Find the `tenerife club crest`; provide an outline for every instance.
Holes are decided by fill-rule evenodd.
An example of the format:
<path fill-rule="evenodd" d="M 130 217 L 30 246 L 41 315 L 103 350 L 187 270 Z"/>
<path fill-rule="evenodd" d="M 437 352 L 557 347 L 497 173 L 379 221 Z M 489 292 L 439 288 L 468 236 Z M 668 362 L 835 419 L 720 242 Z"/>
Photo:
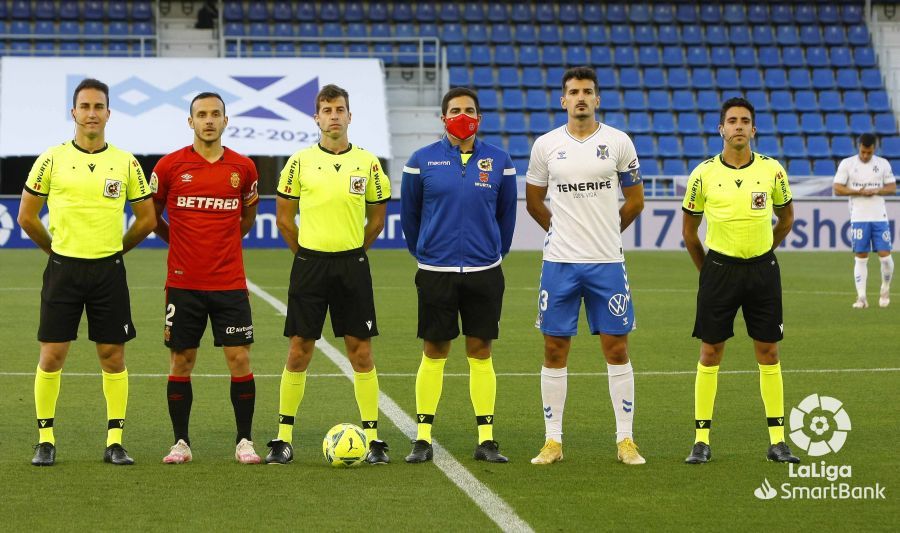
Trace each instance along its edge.
<path fill-rule="evenodd" d="M 609 158 L 609 147 L 606 145 L 598 145 L 597 150 L 597 157 L 602 160 L 605 160 Z"/>

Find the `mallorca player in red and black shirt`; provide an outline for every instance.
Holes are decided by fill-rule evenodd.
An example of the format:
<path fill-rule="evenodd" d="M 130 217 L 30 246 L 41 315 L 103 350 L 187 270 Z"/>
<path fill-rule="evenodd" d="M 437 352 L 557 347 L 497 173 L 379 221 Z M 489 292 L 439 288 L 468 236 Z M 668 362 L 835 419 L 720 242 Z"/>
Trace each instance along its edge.
<path fill-rule="evenodd" d="M 221 137 L 228 121 L 223 100 L 218 94 L 206 92 L 197 95 L 191 103 L 188 125 L 194 130 L 194 143 L 162 158 L 154 169 L 150 182 L 157 213 L 157 235 L 169 244 L 164 339 L 171 352 L 170 374 L 167 388 L 168 406 L 176 441 L 163 463 L 184 463 L 192 459 L 188 429 L 192 399 L 191 376 L 199 345 L 209 317 L 215 346 L 222 346 L 231 375 L 231 398 L 236 418 L 237 432 L 235 458 L 242 463 L 259 463 L 260 459 L 253 447 L 251 431 L 255 400 L 255 385 L 249 359 L 249 349 L 253 339 L 253 327 L 242 257 L 241 239 L 254 224 L 258 203 L 256 167 L 252 160 L 222 146 Z M 168 212 L 168 221 L 162 218 L 164 210 Z"/>

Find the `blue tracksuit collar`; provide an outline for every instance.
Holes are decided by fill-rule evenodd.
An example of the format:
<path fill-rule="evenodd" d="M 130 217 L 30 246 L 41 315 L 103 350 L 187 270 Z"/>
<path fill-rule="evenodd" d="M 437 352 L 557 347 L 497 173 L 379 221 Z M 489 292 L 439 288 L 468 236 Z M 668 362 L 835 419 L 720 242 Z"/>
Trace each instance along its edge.
<path fill-rule="evenodd" d="M 459 153 L 459 147 L 452 144 L 445 133 L 441 138 L 441 144 L 444 146 L 445 150 L 457 153 Z M 481 142 L 476 136 L 473 146 L 473 154 L 479 151 L 479 149 Z"/>

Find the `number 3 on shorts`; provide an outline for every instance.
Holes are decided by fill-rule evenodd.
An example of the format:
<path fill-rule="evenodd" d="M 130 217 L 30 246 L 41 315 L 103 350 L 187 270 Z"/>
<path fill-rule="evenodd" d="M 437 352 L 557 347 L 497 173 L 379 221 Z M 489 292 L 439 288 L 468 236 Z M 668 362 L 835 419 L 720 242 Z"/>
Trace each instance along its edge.
<path fill-rule="evenodd" d="M 545 290 L 541 290 L 539 297 L 539 308 L 542 312 L 547 310 L 548 305 L 549 293 Z"/>

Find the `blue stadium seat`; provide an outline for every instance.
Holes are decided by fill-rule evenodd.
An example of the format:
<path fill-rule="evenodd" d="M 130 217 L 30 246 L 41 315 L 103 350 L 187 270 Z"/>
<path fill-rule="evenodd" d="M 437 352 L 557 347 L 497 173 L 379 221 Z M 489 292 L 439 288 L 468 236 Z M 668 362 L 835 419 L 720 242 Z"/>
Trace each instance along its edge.
<path fill-rule="evenodd" d="M 392 28 L 392 34 L 394 37 L 405 38 L 417 37 L 417 30 L 415 25 L 411 23 L 400 23 L 392 25 L 386 25 Z M 323 36 L 328 37 L 343 37 L 343 28 L 341 24 L 337 23 L 327 23 L 323 25 Z"/>
<path fill-rule="evenodd" d="M 865 112 L 869 111 L 865 94 L 862 90 L 849 90 L 844 92 L 844 111 L 849 112 Z"/>
<path fill-rule="evenodd" d="M 584 46 L 578 45 L 570 45 L 565 48 L 565 64 L 570 65 L 584 65 L 588 64 L 587 50 Z"/>
<path fill-rule="evenodd" d="M 697 7 L 689 3 L 683 4 L 679 3 L 676 7 L 675 17 L 676 21 L 682 24 L 689 24 L 698 22 Z"/>
<path fill-rule="evenodd" d="M 832 90 L 818 91 L 819 99 L 819 107 L 822 112 L 834 112 L 843 111 L 843 104 L 841 94 L 839 91 Z"/>
<path fill-rule="evenodd" d="M 544 112 L 531 112 L 529 119 L 529 124 L 528 133 L 539 135 L 547 132 L 553 129 L 552 122 L 552 117 L 550 113 Z"/>
<path fill-rule="evenodd" d="M 626 130 L 628 126 L 624 113 L 618 112 L 608 112 L 603 114 L 602 122 L 617 129 Z M 557 127 L 562 124 L 566 124 L 564 119 L 561 123 L 559 122 L 556 123 Z M 558 119 L 561 114 L 556 115 Z"/>
<path fill-rule="evenodd" d="M 510 136 L 508 140 L 508 145 L 507 152 L 514 158 L 525 158 L 530 156 L 530 151 L 531 149 L 529 140 L 527 136 Z"/>
<path fill-rule="evenodd" d="M 822 116 L 819 112 L 807 112 L 801 114 L 800 127 L 800 131 L 806 134 L 824 134 L 826 132 Z"/>
<path fill-rule="evenodd" d="M 853 66 L 853 59 L 849 48 L 845 46 L 834 46 L 830 48 L 830 60 L 832 67 L 841 68 L 849 67 Z"/>
<path fill-rule="evenodd" d="M 301 37 L 319 37 L 320 26 L 319 24 L 308 22 L 310 23 L 303 23 L 298 26 L 298 35 Z M 385 32 L 383 36 L 388 38 L 389 34 L 389 28 L 385 25 L 374 25 L 383 28 Z M 383 35 L 373 35 L 374 37 Z"/>
<path fill-rule="evenodd" d="M 880 137 L 878 144 L 879 144 L 880 152 L 885 154 L 889 154 L 893 156 L 900 153 L 900 137 L 893 136 Z"/>
<path fill-rule="evenodd" d="M 460 24 L 442 24 L 440 38 L 446 44 L 458 44 L 464 42 L 464 36 Z M 373 31 L 372 37 L 389 37 L 389 26 L 386 24 L 374 24 L 370 27 Z M 382 29 L 387 35 L 379 35 L 374 32 L 382 33 Z"/>
<path fill-rule="evenodd" d="M 535 6 L 534 17 L 534 21 L 547 24 L 554 23 L 557 21 L 553 5 L 549 3 L 540 3 Z"/>
<path fill-rule="evenodd" d="M 62 20 L 76 20 L 80 18 L 80 4 L 76 2 L 62 2 L 59 7 L 58 17 Z M 6 18 L 6 13 L 2 13 L 2 17 Z M 3 9 L 5 12 L 5 2 L 1 2 L 4 4 Z"/>
<path fill-rule="evenodd" d="M 797 90 L 808 89 L 812 88 L 812 82 L 809 70 L 805 68 L 791 68 L 788 72 L 788 83 L 791 89 Z M 815 87 L 818 88 L 829 88 L 827 87 Z M 818 71 L 821 69 L 815 69 Z"/>
<path fill-rule="evenodd" d="M 760 70 L 756 68 L 740 68 L 740 79 L 739 84 L 741 88 L 745 90 L 762 89 L 764 85 L 763 84 L 762 74 Z"/>
<path fill-rule="evenodd" d="M 788 174 L 791 176 L 807 176 L 812 175 L 812 172 L 809 160 L 805 159 L 791 159 L 788 164 Z"/>
<path fill-rule="evenodd" d="M 238 1 L 229 1 L 224 3 L 222 11 L 222 17 L 225 22 L 244 22 L 244 17 L 242 3 Z"/>
<path fill-rule="evenodd" d="M 896 135 L 898 132 L 897 123 L 892 113 L 879 113 L 874 115 L 874 130 L 879 135 Z M 890 154 L 894 156 L 898 154 Z"/>
<path fill-rule="evenodd" d="M 730 36 L 729 41 L 736 49 L 736 54 L 740 47 L 745 47 L 751 45 L 752 42 L 751 31 L 748 26 L 731 26 L 729 29 Z"/>
<path fill-rule="evenodd" d="M 680 158 L 663 159 L 662 175 L 671 175 L 680 176 L 689 174 L 685 161 Z"/>
<path fill-rule="evenodd" d="M 846 113 L 841 112 L 825 113 L 825 120 L 826 128 L 831 135 L 843 135 L 850 134 L 851 132 Z"/>
<path fill-rule="evenodd" d="M 269 15 L 266 4 L 262 2 L 250 2 L 245 16 L 248 21 L 255 22 L 259 22 L 268 21 Z"/>
<path fill-rule="evenodd" d="M 769 16 L 768 5 L 761 3 L 755 3 L 748 6 L 747 20 L 751 25 L 762 24 L 768 24 L 770 21 Z"/>
<path fill-rule="evenodd" d="M 655 24 L 669 24 L 675 21 L 675 10 L 673 5 L 662 3 L 652 3 L 652 19 Z"/>
<path fill-rule="evenodd" d="M 448 69 L 449 72 L 448 79 L 450 87 L 468 87 L 473 84 L 467 67 L 461 66 L 450 66 Z"/>
<path fill-rule="evenodd" d="M 477 91 L 480 106 L 487 111 L 492 111 L 499 108 L 499 101 L 497 91 L 493 89 L 482 89 Z"/>
<path fill-rule="evenodd" d="M 550 66 L 546 68 L 546 73 L 547 85 L 553 89 L 560 88 L 562 83 L 562 78 L 565 72 L 565 68 L 560 66 Z M 611 79 L 614 85 L 615 77 Z M 598 68 L 598 75 L 600 71 Z"/>
<path fill-rule="evenodd" d="M 387 9 L 388 5 L 386 3 L 372 2 L 368 4 L 368 8 L 366 11 L 365 18 L 371 22 L 380 23 L 386 23 L 388 20 L 388 13 Z M 303 20 L 305 19 L 300 14 L 298 7 L 297 20 Z M 316 18 L 314 13 L 311 18 L 306 20 L 313 20 Z"/>
<path fill-rule="evenodd" d="M 711 65 L 715 67 L 732 67 L 734 60 L 732 49 L 730 46 L 715 46 L 711 48 Z"/>
<path fill-rule="evenodd" d="M 868 91 L 868 108 L 873 112 L 887 112 L 891 111 L 888 94 L 883 90 Z"/>
<path fill-rule="evenodd" d="M 504 133 L 518 135 L 528 133 L 528 129 L 525 122 L 525 117 L 523 113 L 517 112 L 506 112 L 504 118 Z"/>
<path fill-rule="evenodd" d="M 518 89 L 502 89 L 502 108 L 506 111 L 521 111 L 525 109 L 525 99 L 522 90 Z"/>
<path fill-rule="evenodd" d="M 794 22 L 792 7 L 786 4 L 776 4 L 771 6 L 770 11 L 770 18 L 771 22 L 777 25 L 793 24 Z"/>
<path fill-rule="evenodd" d="M 523 82 L 520 77 L 518 68 L 514 66 L 500 66 L 497 70 L 497 84 L 502 88 L 516 88 L 524 86 Z"/>
<path fill-rule="evenodd" d="M 571 45 L 583 45 L 584 41 L 583 27 L 580 25 L 567 25 L 563 27 L 562 39 L 563 43 Z"/>
<path fill-rule="evenodd" d="M 30 22 L 22 20 L 14 20 L 10 22 L 10 26 L 9 33 L 16 35 L 24 35 L 31 34 L 32 32 L 31 26 Z"/>
<path fill-rule="evenodd" d="M 877 68 L 861 69 L 860 79 L 861 87 L 866 90 L 882 90 L 884 86 L 880 70 Z"/>
<path fill-rule="evenodd" d="M 81 35 L 81 29 L 79 23 L 74 21 L 61 21 L 59 25 L 59 35 Z"/>
<path fill-rule="evenodd" d="M 854 68 L 847 68 L 843 69 L 838 69 L 836 78 L 837 88 L 844 90 L 851 90 L 858 89 L 860 86 L 859 71 Z"/>
<path fill-rule="evenodd" d="M 862 5 L 846 4 L 842 6 L 841 19 L 846 24 L 860 24 L 863 20 Z"/>
<path fill-rule="evenodd" d="M 796 108 L 797 112 L 822 112 L 817 101 L 817 91 L 807 90 L 803 90 L 795 92 Z"/>
<path fill-rule="evenodd" d="M 641 172 L 643 176 L 655 176 L 659 175 L 659 170 L 658 163 L 655 157 L 648 157 L 646 158 L 642 157 L 640 153 L 638 153 L 639 157 L 639 161 Z"/>
<path fill-rule="evenodd" d="M 518 44 L 533 44 L 537 43 L 537 36 L 534 25 L 528 24 L 517 24 L 515 27 L 514 38 L 514 42 Z"/>
<path fill-rule="evenodd" d="M 348 44 L 347 56 L 357 58 L 367 58 L 371 56 L 371 52 L 367 43 L 359 43 L 357 42 Z M 275 49 L 276 55 L 293 55 L 294 48 L 295 48 L 293 43 L 276 43 Z"/>
<path fill-rule="evenodd" d="M 146 36 L 152 35 L 154 31 L 152 23 L 143 21 L 133 22 L 131 32 L 133 35 Z"/>
<path fill-rule="evenodd" d="M 678 114 L 677 124 L 678 126 L 678 133 L 682 135 L 694 135 L 699 134 L 703 131 L 703 127 L 700 116 L 696 113 L 692 112 L 683 112 Z"/>
<path fill-rule="evenodd" d="M 843 158 L 851 156 L 858 153 L 853 140 L 850 136 L 843 135 L 841 136 L 833 136 L 831 140 L 831 151 L 834 156 Z M 890 152 L 894 154 L 899 152 Z"/>
<path fill-rule="evenodd" d="M 725 26 L 707 26 L 705 34 L 707 45 L 720 46 L 729 44 L 728 32 Z"/>
<path fill-rule="evenodd" d="M 498 147 L 505 150 L 506 148 L 506 143 L 504 140 L 503 136 L 496 133 L 485 134 L 483 126 L 483 122 L 481 127 L 479 129 L 478 136 L 482 142 L 488 143 Z M 497 121 L 498 126 L 497 127 L 499 130 L 499 117 Z"/>
<path fill-rule="evenodd" d="M 859 24 L 861 25 L 849 26 L 848 28 L 847 35 L 847 39 L 850 44 L 854 46 L 866 46 L 870 44 L 868 31 L 865 25 Z"/>
<path fill-rule="evenodd" d="M 788 90 L 774 90 L 770 92 L 770 100 L 771 110 L 775 112 L 793 112 L 796 110 L 793 97 L 793 92 Z"/>
<path fill-rule="evenodd" d="M 495 44 L 508 44 L 512 43 L 512 28 L 510 25 L 501 23 L 496 23 L 491 26 L 490 41 Z"/>
<path fill-rule="evenodd" d="M 641 71 L 636 68 L 621 68 L 619 71 L 619 86 L 625 89 L 638 89 L 642 88 Z M 607 79 L 605 78 L 598 78 L 601 79 Z"/>
<path fill-rule="evenodd" d="M 482 115 L 482 120 L 479 126 L 479 133 L 490 134 L 494 134 L 501 133 L 503 130 L 500 123 L 500 113 L 487 113 Z M 481 100 L 481 91 L 479 92 L 479 100 Z M 482 108 L 487 109 L 481 101 Z"/>
<path fill-rule="evenodd" d="M 658 141 L 657 154 L 658 155 L 664 158 L 681 157 L 683 153 L 677 136 L 667 135 L 658 137 Z"/>
<path fill-rule="evenodd" d="M 386 66 L 391 66 L 396 62 L 396 58 L 393 46 L 389 43 L 384 43 L 380 42 L 373 45 L 372 53 L 372 57 L 377 58 L 382 60 Z M 457 51 L 452 51 L 450 46 L 447 50 L 448 63 L 453 64 L 466 64 L 464 47 L 459 46 Z M 300 47 L 305 46 L 305 44 Z"/>
<path fill-rule="evenodd" d="M 758 112 L 769 112 L 771 111 L 768 99 L 768 93 L 766 90 L 749 90 L 745 92 L 745 96 L 753 105 L 757 113 Z"/>
<path fill-rule="evenodd" d="M 655 138 L 653 135 L 635 135 L 633 139 L 635 150 L 640 159 L 645 157 L 649 158 L 657 156 Z"/>
<path fill-rule="evenodd" d="M 260 57 L 271 56 L 273 51 L 272 46 L 270 42 L 261 42 L 257 41 L 252 43 L 250 51 L 250 55 L 256 57 Z"/>
<path fill-rule="evenodd" d="M 664 46 L 662 54 L 662 61 L 665 66 L 670 66 L 674 67 L 679 66 L 683 66 L 686 62 L 686 60 L 683 47 L 679 46 Z M 593 51 L 599 47 L 592 47 L 591 51 L 592 59 L 595 52 Z"/>
<path fill-rule="evenodd" d="M 812 158 L 831 158 L 832 155 L 827 136 L 821 135 L 812 135 L 807 137 L 807 154 Z"/>
<path fill-rule="evenodd" d="M 678 26 L 670 24 L 665 24 L 657 27 L 658 37 L 658 42 L 663 45 L 671 45 L 681 42 L 680 32 Z"/>
<path fill-rule="evenodd" d="M 650 7 L 644 4 L 633 3 L 629 5 L 628 12 L 628 19 L 631 23 L 642 24 L 649 23 L 652 19 Z"/>
<path fill-rule="evenodd" d="M 703 113 L 702 117 L 703 133 L 710 135 L 714 134 L 718 136 L 718 128 L 720 115 L 718 111 L 708 111 Z"/>
<path fill-rule="evenodd" d="M 777 137 L 770 135 L 758 135 L 755 139 L 755 143 L 754 150 L 759 153 L 775 158 L 781 158 L 782 155 L 780 143 Z"/>
<path fill-rule="evenodd" d="M 801 67 L 808 66 L 804 56 L 803 48 L 796 46 L 784 46 L 782 49 L 782 61 L 786 67 Z"/>
<path fill-rule="evenodd" d="M 248 35 L 254 37 L 266 37 L 270 36 L 270 25 L 265 23 L 258 22 L 254 22 L 249 25 Z M 85 27 L 86 34 L 93 35 L 94 33 L 88 25 L 92 23 L 88 22 Z"/>
<path fill-rule="evenodd" d="M 687 50 L 687 65 L 695 67 L 703 67 L 707 66 L 712 62 L 709 53 L 709 49 L 705 46 L 690 46 Z"/>
<path fill-rule="evenodd" d="M 579 11 L 578 5 L 571 3 L 559 4 L 559 21 L 565 24 L 581 23 L 581 15 Z"/>
<path fill-rule="evenodd" d="M 599 23 L 604 21 L 604 17 L 602 9 L 600 5 L 591 3 L 582 5 L 582 18 L 584 22 L 591 24 Z"/>
<path fill-rule="evenodd" d="M 59 54 L 62 56 L 74 56 L 81 55 L 81 44 L 76 41 L 62 41 L 59 46 Z"/>
<path fill-rule="evenodd" d="M 85 41 L 83 44 L 83 49 L 84 55 L 89 56 L 99 56 L 103 55 L 105 51 L 103 43 L 99 41 Z"/>
<path fill-rule="evenodd" d="M 507 8 L 508 6 L 504 3 L 492 3 L 487 5 L 487 20 L 494 22 L 507 22 L 510 20 Z"/>
<path fill-rule="evenodd" d="M 637 51 L 633 46 L 627 45 L 620 46 L 616 46 L 613 53 L 615 65 L 620 67 L 633 66 L 637 63 Z"/>
<path fill-rule="evenodd" d="M 51 41 L 43 41 L 39 40 L 34 43 L 33 51 L 35 56 L 57 56 L 54 43 Z M 127 55 L 127 44 L 123 42 L 118 43 L 110 43 L 110 55 Z M 125 53 L 120 53 L 118 49 L 113 53 L 112 46 L 113 44 L 120 45 L 125 49 Z"/>
<path fill-rule="evenodd" d="M 83 10 L 82 17 L 86 20 L 92 20 L 99 21 L 103 19 L 105 15 L 104 2 L 92 0 L 90 1 L 83 2 Z"/>
<path fill-rule="evenodd" d="M 511 5 L 510 10 L 510 19 L 515 22 L 520 23 L 531 23 L 533 20 L 533 16 L 531 10 L 531 4 L 520 2 Z"/>
<path fill-rule="evenodd" d="M 686 89 L 692 87 L 691 78 L 688 69 L 683 67 L 671 67 L 667 69 L 667 80 L 670 87 L 674 89 Z"/>
<path fill-rule="evenodd" d="M 472 83 L 476 89 L 487 88 L 491 88 L 497 86 L 497 80 L 495 77 L 495 69 L 490 66 L 475 66 L 472 71 Z"/>
<path fill-rule="evenodd" d="M 532 45 L 527 45 L 519 47 L 518 63 L 523 66 L 535 66 L 541 64 L 538 48 Z"/>
<path fill-rule="evenodd" d="M 757 129 L 757 133 L 761 135 L 771 135 L 776 133 L 775 120 L 774 116 L 770 113 L 757 113 L 755 119 L 755 125 Z M 781 134 L 785 132 L 777 132 Z"/>
<path fill-rule="evenodd" d="M 290 3 L 285 1 L 278 1 L 273 3 L 271 17 L 274 21 L 281 22 L 292 22 L 293 14 Z"/>
<path fill-rule="evenodd" d="M 776 43 L 782 46 L 794 46 L 800 44 L 800 38 L 796 26 L 783 25 L 783 26 L 776 26 Z"/>
<path fill-rule="evenodd" d="M 655 45 L 657 41 L 656 33 L 653 26 L 645 25 L 637 26 L 634 31 L 634 40 L 637 45 Z"/>
<path fill-rule="evenodd" d="M 528 111 L 546 111 L 548 108 L 548 97 L 545 89 L 526 89 L 526 95 L 525 106 Z"/>
<path fill-rule="evenodd" d="M 681 31 L 681 44 L 691 46 L 696 46 L 705 44 L 702 28 L 698 25 L 691 24 L 682 26 Z"/>
<path fill-rule="evenodd" d="M 734 52 L 734 64 L 738 67 L 757 67 L 757 62 L 756 47 L 743 46 L 741 47 L 737 47 Z"/>
<path fill-rule="evenodd" d="M 624 109 L 629 112 L 640 111 L 646 111 L 648 107 L 646 96 L 643 90 L 637 89 L 632 89 L 630 90 L 625 90 L 623 99 Z"/>
<path fill-rule="evenodd" d="M 39 20 L 34 23 L 33 33 L 39 35 L 53 35 L 56 33 L 53 21 Z"/>
<path fill-rule="evenodd" d="M 849 119 L 850 132 L 854 135 L 860 135 L 863 133 L 870 133 L 874 131 L 874 127 L 872 117 L 869 113 L 851 113 Z"/>
<path fill-rule="evenodd" d="M 743 4 L 729 3 L 724 6 L 722 17 L 725 23 L 736 25 L 745 24 L 747 19 L 746 11 Z"/>
<path fill-rule="evenodd" d="M 477 23 L 468 24 L 467 26 L 465 37 L 466 42 L 471 43 L 483 44 L 488 42 L 488 33 L 485 25 Z"/>
<path fill-rule="evenodd" d="M 624 108 L 622 96 L 618 90 L 612 89 L 604 89 L 600 91 L 600 104 L 602 109 L 606 111 L 622 111 Z"/>
<path fill-rule="evenodd" d="M 657 66 L 661 64 L 661 58 L 659 48 L 656 46 L 641 46 L 638 50 L 638 57 L 637 61 L 640 66 L 647 67 Z"/>
<path fill-rule="evenodd" d="M 781 67 L 783 64 L 781 58 L 780 48 L 775 46 L 766 46 L 758 48 L 759 63 L 760 67 L 767 68 L 774 68 Z"/>
<path fill-rule="evenodd" d="M 789 135 L 801 133 L 801 130 L 797 114 L 789 112 L 779 113 L 776 116 L 776 132 L 782 135 Z"/>
<path fill-rule="evenodd" d="M 628 22 L 626 10 L 626 5 L 619 3 L 612 4 L 607 4 L 606 9 L 606 19 L 608 23 L 620 24 Z"/>
<path fill-rule="evenodd" d="M 543 64 L 564 64 L 562 48 L 558 45 L 543 45 L 541 55 Z"/>
<path fill-rule="evenodd" d="M 820 26 L 816 25 L 800 26 L 800 43 L 805 46 L 819 46 L 823 44 L 823 38 Z"/>
<path fill-rule="evenodd" d="M 418 33 L 420 37 L 438 37 L 439 31 L 435 23 L 420 23 Z M 347 30 L 346 34 L 349 36 L 357 35 L 362 36 L 366 36 L 365 25 L 361 23 L 351 23 L 347 25 Z M 361 29 L 358 31 L 354 30 L 357 26 Z M 433 46 L 432 42 L 428 44 Z"/>
<path fill-rule="evenodd" d="M 56 18 L 56 11 L 54 2 L 51 0 L 39 0 L 33 3 L 32 17 L 38 20 L 51 20 Z M 5 6 L 4 4 L 2 11 L 5 11 Z M 41 55 L 47 55 L 46 53 Z M 112 8 L 112 3 L 110 7 Z"/>
<path fill-rule="evenodd" d="M 689 90 L 675 90 L 672 94 L 672 109 L 677 112 L 692 111 L 696 111 L 696 102 L 693 91 Z"/>
<path fill-rule="evenodd" d="M 699 11 L 699 18 L 701 22 L 708 24 L 718 24 L 722 21 L 720 6 L 717 4 L 701 4 Z"/>
<path fill-rule="evenodd" d="M 491 48 L 487 45 L 474 45 L 468 48 L 468 63 L 474 66 L 484 66 L 491 65 Z"/>
<path fill-rule="evenodd" d="M 662 68 L 656 67 L 649 67 L 644 69 L 643 81 L 646 88 L 651 89 L 656 89 L 669 88 L 665 78 L 665 72 Z"/>
<path fill-rule="evenodd" d="M 781 138 L 781 147 L 785 157 L 789 158 L 802 157 L 806 157 L 806 147 L 803 141 L 803 137 L 800 135 L 786 135 Z"/>
<path fill-rule="evenodd" d="M 647 112 L 633 112 L 629 114 L 628 123 L 627 127 L 630 132 L 635 134 L 648 133 L 652 132 L 650 116 Z"/>
<path fill-rule="evenodd" d="M 468 2 L 463 4 L 463 12 L 462 17 L 467 22 L 482 22 L 486 20 L 486 14 L 482 3 Z M 441 14 L 441 20 L 444 22 L 455 22 L 459 20 L 459 6 L 455 3 L 447 3 L 442 5 Z M 505 19 L 505 14 L 503 18 Z"/>
<path fill-rule="evenodd" d="M 709 156 L 706 144 L 705 137 L 697 135 L 690 135 L 682 137 L 683 155 L 689 158 L 703 158 Z"/>
<path fill-rule="evenodd" d="M 672 109 L 669 91 L 664 89 L 654 89 L 647 92 L 647 108 L 652 111 L 669 111 Z"/>
<path fill-rule="evenodd" d="M 398 23 L 396 22 L 408 23 L 413 21 L 412 5 L 407 3 L 397 2 L 392 5 L 390 18 L 393 22 Z M 334 5 L 329 3 L 322 3 L 323 11 L 326 6 Z M 320 18 L 326 19 L 320 15 Z"/>
<path fill-rule="evenodd" d="M 877 66 L 877 60 L 873 49 L 868 46 L 855 47 L 853 54 L 855 65 L 861 68 L 868 68 Z"/>
<path fill-rule="evenodd" d="M 296 3 L 294 11 L 294 19 L 297 23 L 316 22 L 319 18 L 316 11 L 316 5 L 312 2 L 305 1 Z M 328 11 L 325 16 L 330 19 L 329 21 L 334 22 L 339 16 L 336 17 L 332 7 L 327 7 Z M 381 19 L 376 16 L 369 19 L 373 22 L 386 22 L 386 9 L 381 15 Z M 382 7 L 383 11 L 386 8 Z"/>
<path fill-rule="evenodd" d="M 720 89 L 738 89 L 740 86 L 737 69 L 732 68 L 720 68 L 716 70 L 716 86 Z"/>
<path fill-rule="evenodd" d="M 843 26 L 835 25 L 830 25 L 823 28 L 823 39 L 826 45 L 833 46 L 843 46 L 847 44 L 846 34 Z"/>
<path fill-rule="evenodd" d="M 804 25 L 808 25 L 815 24 L 818 20 L 816 14 L 815 6 L 810 4 L 798 4 L 795 9 L 794 20 L 797 24 Z"/>
<path fill-rule="evenodd" d="M 814 68 L 827 67 L 832 65 L 826 48 L 821 46 L 811 46 L 806 48 L 806 65 Z"/>
<path fill-rule="evenodd" d="M 710 89 L 697 90 L 697 106 L 699 111 L 719 111 L 721 102 L 720 101 L 718 91 Z"/>
<path fill-rule="evenodd" d="M 836 168 L 834 160 L 829 158 L 823 159 L 816 159 L 813 161 L 812 174 L 818 176 L 833 176 L 836 172 Z"/>
<path fill-rule="evenodd" d="M 541 24 L 539 28 L 537 36 L 537 41 L 542 44 L 556 44 L 560 43 L 560 32 L 558 26 L 546 24 Z"/>
<path fill-rule="evenodd" d="M 836 82 L 834 75 L 833 70 L 829 68 L 818 68 L 813 69 L 812 80 L 812 87 L 817 90 L 830 90 L 835 88 Z"/>
<path fill-rule="evenodd" d="M 674 114 L 667 111 L 665 112 L 656 112 L 652 113 L 652 131 L 658 135 L 670 135 L 675 133 L 676 129 L 676 122 Z"/>
<path fill-rule="evenodd" d="M 775 37 L 771 26 L 762 26 L 758 25 L 752 27 L 752 35 L 753 43 L 757 46 L 767 46 L 775 44 Z"/>
<path fill-rule="evenodd" d="M 587 43 L 591 45 L 605 45 L 609 43 L 609 36 L 606 29 L 606 26 L 600 25 L 591 25 L 587 27 L 586 38 Z"/>
<path fill-rule="evenodd" d="M 438 20 L 437 9 L 433 3 L 427 2 L 420 2 L 416 4 L 415 16 L 415 20 L 419 22 L 429 23 L 433 23 Z"/>
<path fill-rule="evenodd" d="M 712 89 L 715 85 L 712 70 L 708 68 L 692 68 L 692 79 L 693 87 L 697 89 Z"/>
<path fill-rule="evenodd" d="M 603 46 L 593 46 L 590 50 L 590 63 L 595 67 L 604 67 L 612 65 L 612 53 L 609 47 Z"/>

